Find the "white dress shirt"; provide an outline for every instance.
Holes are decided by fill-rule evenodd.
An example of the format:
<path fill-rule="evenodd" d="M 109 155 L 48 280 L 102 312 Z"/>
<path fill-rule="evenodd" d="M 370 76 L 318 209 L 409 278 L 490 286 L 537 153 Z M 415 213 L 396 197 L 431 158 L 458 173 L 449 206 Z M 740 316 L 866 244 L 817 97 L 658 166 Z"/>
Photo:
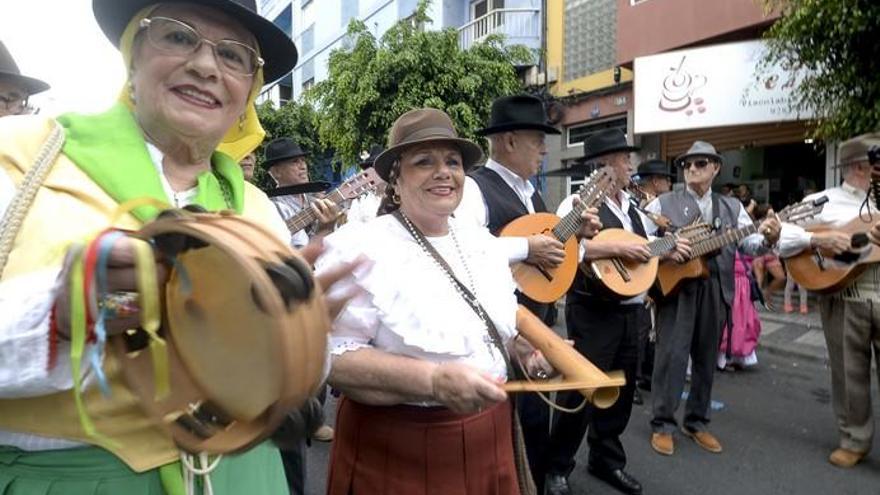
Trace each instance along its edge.
<path fill-rule="evenodd" d="M 476 181 L 467 176 L 464 185 L 462 200 L 454 214 L 458 220 L 470 221 L 482 227 L 487 227 L 489 220 L 488 206 Z M 496 172 L 515 193 L 529 213 L 535 213 L 531 198 L 536 191 L 530 181 L 526 180 L 494 160 L 489 159 L 485 167 Z M 505 250 L 511 263 L 525 260 L 528 256 L 528 242 L 526 238 L 507 237 L 499 238 L 505 245 Z"/>
<path fill-rule="evenodd" d="M 309 208 L 309 203 L 307 196 L 303 195 L 290 195 L 278 196 L 270 198 L 276 206 L 278 211 L 285 223 L 304 208 L 303 203 Z M 309 243 L 309 236 L 306 227 L 290 235 L 290 245 L 296 248 L 300 248 Z"/>
<path fill-rule="evenodd" d="M 620 191 L 618 199 L 620 201 L 620 205 L 608 197 L 605 198 L 604 202 L 612 212 L 621 222 L 625 230 L 629 232 L 635 232 L 629 213 L 631 207 L 630 196 L 626 191 Z M 557 216 L 563 217 L 573 210 L 573 199 L 579 194 L 572 194 L 563 200 L 560 204 L 556 212 Z M 620 302 L 622 304 L 644 304 L 646 292 Z M 586 253 L 587 245 L 586 240 L 582 239 L 579 244 L 579 259 L 583 260 Z M 641 212 L 636 211 L 643 225 L 646 226 L 646 218 Z"/>

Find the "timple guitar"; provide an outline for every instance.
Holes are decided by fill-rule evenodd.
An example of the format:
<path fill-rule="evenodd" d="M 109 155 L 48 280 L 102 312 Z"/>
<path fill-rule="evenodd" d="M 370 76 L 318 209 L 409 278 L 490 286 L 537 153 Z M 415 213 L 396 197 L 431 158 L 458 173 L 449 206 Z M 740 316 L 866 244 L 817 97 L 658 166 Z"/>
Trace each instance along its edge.
<path fill-rule="evenodd" d="M 591 240 L 595 242 L 625 242 L 646 244 L 651 254 L 651 259 L 647 262 L 642 262 L 612 258 L 598 259 L 582 263 L 581 267 L 587 274 L 600 282 L 612 293 L 623 298 L 631 298 L 648 290 L 654 283 L 657 277 L 659 262 L 659 257 L 675 249 L 677 240 L 680 236 L 691 239 L 692 243 L 703 237 L 711 234 L 711 226 L 702 223 L 683 227 L 673 234 L 662 237 L 650 242 L 637 234 L 621 229 L 604 229 Z"/>
<path fill-rule="evenodd" d="M 501 230 L 500 235 L 507 237 L 526 237 L 537 234 L 544 234 L 555 238 L 564 244 L 565 260 L 555 268 L 547 269 L 524 262 L 515 264 L 512 268 L 514 277 L 521 291 L 533 300 L 544 303 L 553 303 L 565 294 L 574 279 L 578 264 L 578 243 L 575 234 L 581 227 L 581 215 L 584 209 L 598 206 L 614 185 L 615 179 L 610 171 L 604 167 L 593 172 L 579 191 L 580 202 L 562 219 L 551 213 L 536 213 L 523 216 L 509 223 Z"/>
<path fill-rule="evenodd" d="M 649 219 L 662 231 L 669 229 L 671 222 L 668 218 L 662 215 L 651 212 L 645 209 L 645 206 L 657 197 L 649 194 L 640 186 L 636 182 L 631 180 L 629 185 L 627 186 L 627 190 L 630 194 L 631 205 L 643 214 Z"/>
<path fill-rule="evenodd" d="M 343 182 L 339 187 L 327 195 L 325 198 L 331 200 L 334 204 L 338 205 L 347 200 L 354 199 L 375 189 L 384 183 L 373 168 L 369 168 Z M 316 214 L 312 208 L 306 207 L 301 210 L 291 217 L 285 222 L 290 232 L 295 233 L 307 227 L 316 221 Z"/>
<path fill-rule="evenodd" d="M 707 278 L 709 273 L 704 256 L 719 250 L 725 246 L 739 241 L 758 231 L 758 225 L 752 224 L 745 227 L 730 230 L 712 235 L 707 238 L 698 240 L 692 244 L 692 255 L 690 260 L 685 263 L 679 264 L 671 261 L 660 263 L 657 280 L 660 291 L 664 297 L 673 293 L 684 280 L 695 278 Z M 812 201 L 796 203 L 785 208 L 776 215 L 781 222 L 796 223 L 801 222 L 820 213 L 828 199 L 824 196 Z"/>
<path fill-rule="evenodd" d="M 848 285 L 866 270 L 871 264 L 880 262 L 880 247 L 870 242 L 867 235 L 874 223 L 872 218 L 860 215 L 841 227 L 816 226 L 805 229 L 811 232 L 820 232 L 834 230 L 849 234 L 851 238 L 851 250 L 835 256 L 812 248 L 784 260 L 785 265 L 791 276 L 800 286 L 808 290 L 825 294 L 839 291 Z M 872 172 L 870 193 L 876 208 L 880 211 L 880 173 L 875 166 Z"/>

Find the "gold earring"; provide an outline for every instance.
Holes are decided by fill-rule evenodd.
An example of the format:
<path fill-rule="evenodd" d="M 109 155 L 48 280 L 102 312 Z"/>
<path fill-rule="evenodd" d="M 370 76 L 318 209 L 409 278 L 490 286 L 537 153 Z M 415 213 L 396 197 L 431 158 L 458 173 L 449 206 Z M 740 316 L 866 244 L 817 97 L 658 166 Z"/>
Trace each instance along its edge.
<path fill-rule="evenodd" d="M 243 114 L 239 117 L 239 121 L 238 126 L 239 130 L 243 130 L 245 125 L 245 120 L 246 118 L 244 114 Z"/>
<path fill-rule="evenodd" d="M 135 89 L 133 82 L 129 81 L 128 86 L 128 91 L 130 100 L 134 103 L 136 102 Z"/>
<path fill-rule="evenodd" d="M 394 192 L 392 196 L 392 202 L 397 205 L 400 205 L 400 196 L 396 190 L 394 190 Z"/>

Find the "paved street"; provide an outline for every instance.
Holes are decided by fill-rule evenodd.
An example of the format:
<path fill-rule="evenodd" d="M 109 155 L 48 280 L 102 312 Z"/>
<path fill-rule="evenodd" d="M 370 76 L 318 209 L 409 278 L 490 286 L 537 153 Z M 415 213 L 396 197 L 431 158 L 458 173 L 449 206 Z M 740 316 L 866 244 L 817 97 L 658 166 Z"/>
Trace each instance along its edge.
<path fill-rule="evenodd" d="M 843 471 L 826 463 L 827 456 L 837 443 L 830 401 L 830 378 L 824 359 L 824 343 L 821 339 L 821 330 L 807 325 L 818 322 L 815 315 L 777 315 L 762 315 L 766 329 L 761 341 L 768 344 L 759 350 L 760 365 L 755 370 L 717 374 L 714 395 L 716 408 L 712 428 L 724 445 L 725 451 L 718 455 L 707 453 L 679 434 L 676 438 L 676 454 L 672 457 L 664 457 L 652 452 L 649 443 L 649 406 L 636 406 L 624 440 L 630 460 L 629 469 L 644 485 L 646 494 L 677 495 L 728 494 L 857 495 L 880 494 L 880 446 L 875 445 L 874 454 L 853 470 Z M 309 495 L 323 493 L 329 444 L 316 444 L 309 450 Z M 582 446 L 571 482 L 575 493 L 609 495 L 618 493 L 587 474 L 583 466 L 586 456 L 586 447 Z M 875 394 L 875 411 L 880 407 Z"/>
<path fill-rule="evenodd" d="M 830 382 L 825 365 L 814 361 L 762 353 L 759 370 L 717 374 L 714 399 L 721 408 L 714 413 L 713 430 L 724 444 L 725 452 L 717 456 L 704 452 L 680 435 L 676 437 L 676 454 L 669 458 L 654 454 L 649 445 L 649 408 L 636 406 L 624 442 L 630 457 L 630 471 L 644 483 L 646 494 L 686 495 L 691 494 L 739 495 L 743 493 L 808 495 L 813 494 L 880 494 L 880 449 L 875 444 L 875 454 L 853 470 L 845 471 L 832 466 L 825 461 L 836 440 L 830 403 Z M 329 444 L 316 444 L 309 451 L 309 494 L 322 494 Z M 575 493 L 613 494 L 617 493 L 588 475 L 581 464 L 570 477 Z M 586 460 L 586 449 L 582 446 L 578 461 Z"/>

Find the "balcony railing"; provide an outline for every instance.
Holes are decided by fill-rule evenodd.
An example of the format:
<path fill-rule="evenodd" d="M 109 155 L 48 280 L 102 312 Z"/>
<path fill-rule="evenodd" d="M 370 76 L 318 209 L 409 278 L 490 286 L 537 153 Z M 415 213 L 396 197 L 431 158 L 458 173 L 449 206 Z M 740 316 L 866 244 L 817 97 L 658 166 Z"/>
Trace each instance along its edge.
<path fill-rule="evenodd" d="M 467 23 L 459 29 L 460 45 L 462 49 L 468 49 L 492 34 L 501 34 L 505 36 L 505 44 L 521 44 L 531 48 L 540 48 L 541 34 L 541 20 L 540 9 L 526 8 L 508 8 L 506 9 L 495 9 L 482 16 Z"/>

